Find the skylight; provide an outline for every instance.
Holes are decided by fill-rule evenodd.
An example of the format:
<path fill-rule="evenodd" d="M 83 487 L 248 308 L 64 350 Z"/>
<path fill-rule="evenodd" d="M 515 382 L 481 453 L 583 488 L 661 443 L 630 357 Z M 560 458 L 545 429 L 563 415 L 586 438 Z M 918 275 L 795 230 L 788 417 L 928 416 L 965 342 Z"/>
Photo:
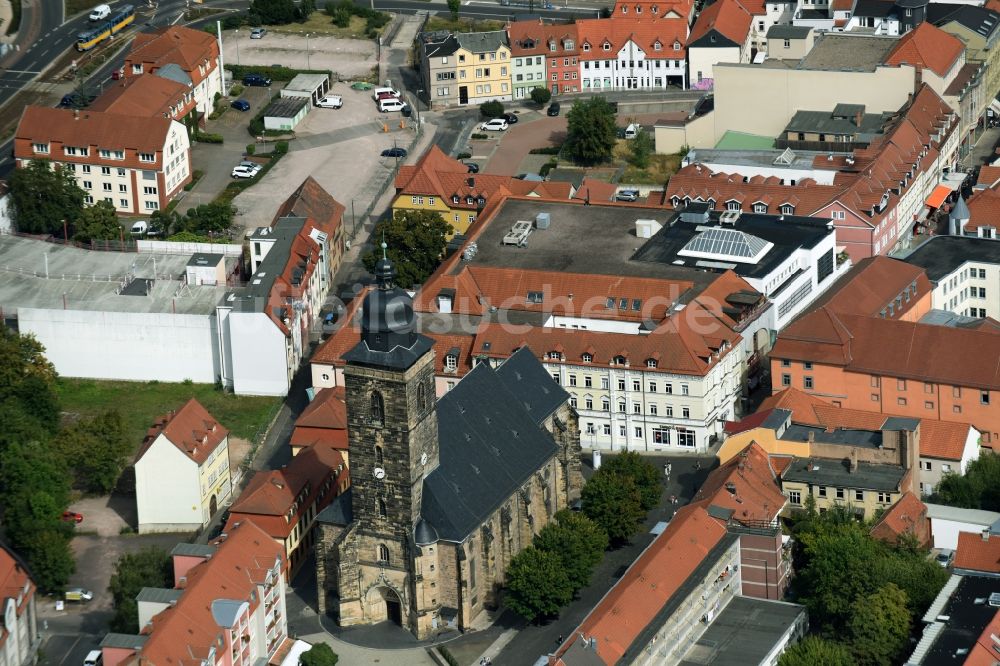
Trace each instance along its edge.
<path fill-rule="evenodd" d="M 696 235 L 678 253 L 679 255 L 711 259 L 721 259 L 743 263 L 755 264 L 773 247 L 773 243 L 735 229 L 710 228 Z"/>

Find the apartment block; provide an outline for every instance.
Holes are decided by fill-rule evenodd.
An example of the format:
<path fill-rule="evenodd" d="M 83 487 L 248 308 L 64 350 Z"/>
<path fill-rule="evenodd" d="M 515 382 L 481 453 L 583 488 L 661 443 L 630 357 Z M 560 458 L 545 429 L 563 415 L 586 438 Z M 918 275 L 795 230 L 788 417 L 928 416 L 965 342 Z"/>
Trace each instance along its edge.
<path fill-rule="evenodd" d="M 85 193 L 85 203 L 90 204 L 103 200 L 112 203 L 119 214 L 146 214 L 163 209 L 191 178 L 190 140 L 184 126 L 172 118 L 129 115 L 107 112 L 26 106 L 15 134 L 14 153 L 18 167 L 26 166 L 30 161 L 43 159 L 72 172 Z"/>
<path fill-rule="evenodd" d="M 180 83 L 193 93 L 198 112 L 204 115 L 212 113 L 215 95 L 224 91 L 224 74 L 221 64 L 220 47 L 216 37 L 201 30 L 172 25 L 137 34 L 126 57 L 123 72 L 125 78 L 146 74 L 154 74 Z"/>
<path fill-rule="evenodd" d="M 962 236 L 934 236 L 905 257 L 905 261 L 925 271 L 932 286 L 931 303 L 934 309 L 947 311 L 963 317 L 1000 320 L 1000 240 Z"/>

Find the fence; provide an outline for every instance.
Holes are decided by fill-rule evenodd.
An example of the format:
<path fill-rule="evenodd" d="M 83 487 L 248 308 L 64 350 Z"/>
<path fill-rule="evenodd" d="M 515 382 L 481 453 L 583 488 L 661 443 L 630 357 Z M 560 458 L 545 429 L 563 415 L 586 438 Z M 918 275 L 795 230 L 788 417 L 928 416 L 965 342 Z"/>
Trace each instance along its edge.
<path fill-rule="evenodd" d="M 82 242 L 60 238 L 51 234 L 33 234 L 9 230 L 0 230 L 0 235 L 6 235 L 51 243 L 80 249 L 102 251 L 136 252 L 136 241 L 132 239 L 114 240 L 93 240 L 89 242 Z"/>
<path fill-rule="evenodd" d="M 209 254 L 221 254 L 228 257 L 234 256 L 239 257 L 243 255 L 243 246 L 239 244 L 188 242 L 176 242 L 156 240 L 138 240 L 137 245 L 137 253 L 184 254 L 204 253 Z"/>

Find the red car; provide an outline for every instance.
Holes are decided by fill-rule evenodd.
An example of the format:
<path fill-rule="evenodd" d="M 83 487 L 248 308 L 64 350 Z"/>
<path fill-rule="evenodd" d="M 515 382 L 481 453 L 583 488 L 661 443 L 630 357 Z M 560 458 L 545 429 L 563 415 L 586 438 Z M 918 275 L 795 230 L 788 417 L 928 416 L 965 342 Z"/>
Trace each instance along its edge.
<path fill-rule="evenodd" d="M 84 516 L 80 513 L 69 511 L 64 511 L 60 519 L 65 522 L 72 522 L 78 524 L 83 522 Z"/>
<path fill-rule="evenodd" d="M 116 70 L 112 71 L 110 79 L 114 80 L 118 80 L 124 78 L 124 67 Z"/>

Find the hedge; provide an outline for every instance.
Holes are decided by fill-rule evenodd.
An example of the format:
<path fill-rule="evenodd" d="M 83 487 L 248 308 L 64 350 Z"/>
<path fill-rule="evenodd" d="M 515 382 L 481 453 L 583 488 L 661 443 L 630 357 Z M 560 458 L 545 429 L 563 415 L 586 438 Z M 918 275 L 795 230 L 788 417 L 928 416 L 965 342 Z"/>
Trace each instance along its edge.
<path fill-rule="evenodd" d="M 281 81 L 285 82 L 289 81 L 299 74 L 322 74 L 328 76 L 332 76 L 334 72 L 327 70 L 317 70 L 295 69 L 282 66 L 251 66 L 233 65 L 227 63 L 224 68 L 231 72 L 233 77 L 234 82 L 242 82 L 243 78 L 248 74 L 258 74 L 276 81 Z"/>
<path fill-rule="evenodd" d="M 197 131 L 194 136 L 194 140 L 201 143 L 218 144 L 222 144 L 224 141 L 224 137 L 220 134 Z"/>

